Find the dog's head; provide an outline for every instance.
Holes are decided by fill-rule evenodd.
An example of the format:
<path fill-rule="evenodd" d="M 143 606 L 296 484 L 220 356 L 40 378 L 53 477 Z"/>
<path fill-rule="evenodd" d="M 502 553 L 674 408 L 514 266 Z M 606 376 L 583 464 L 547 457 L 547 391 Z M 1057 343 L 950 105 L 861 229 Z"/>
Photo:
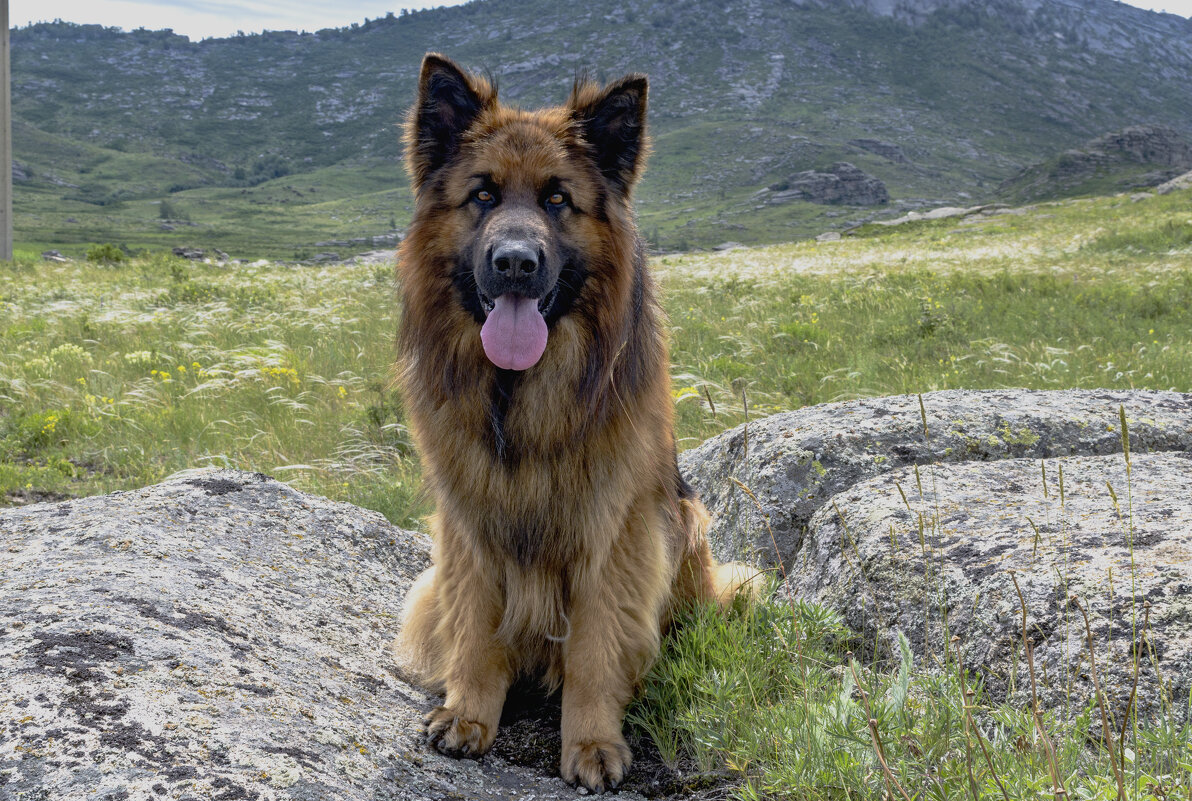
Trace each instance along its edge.
<path fill-rule="evenodd" d="M 449 272 L 459 304 L 475 319 L 487 358 L 502 369 L 525 370 L 537 363 L 545 350 L 550 327 L 574 307 L 592 276 L 632 262 L 632 254 L 615 252 L 634 237 L 614 234 L 633 228 L 629 199 L 644 164 L 647 81 L 643 75 L 629 75 L 604 87 L 578 79 L 565 106 L 528 112 L 499 105 L 493 82 L 465 72 L 445 57 L 430 53 L 423 61 L 417 98 L 406 127 L 407 162 L 416 202 L 413 230 L 421 228 L 424 248 L 434 248 L 428 261 Z"/>

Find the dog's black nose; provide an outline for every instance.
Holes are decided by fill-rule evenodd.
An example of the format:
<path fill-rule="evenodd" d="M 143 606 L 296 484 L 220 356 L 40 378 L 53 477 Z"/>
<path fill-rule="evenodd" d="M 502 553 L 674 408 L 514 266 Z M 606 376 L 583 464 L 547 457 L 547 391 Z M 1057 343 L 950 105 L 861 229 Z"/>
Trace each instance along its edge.
<path fill-rule="evenodd" d="M 531 275 L 537 271 L 540 261 L 538 250 L 523 242 L 510 242 L 499 245 L 494 251 L 492 257 L 493 266 L 497 273 L 511 279 L 517 279 Z"/>

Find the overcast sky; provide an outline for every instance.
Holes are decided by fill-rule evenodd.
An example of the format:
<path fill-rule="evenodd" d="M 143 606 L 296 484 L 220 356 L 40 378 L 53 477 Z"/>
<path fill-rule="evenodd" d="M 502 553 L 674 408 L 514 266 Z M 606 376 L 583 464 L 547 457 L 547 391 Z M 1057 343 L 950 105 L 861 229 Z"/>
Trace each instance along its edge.
<path fill-rule="evenodd" d="M 238 30 L 250 33 L 266 30 L 301 30 L 314 31 L 323 28 L 348 26 L 352 23 L 385 16 L 389 12 L 399 13 L 402 8 L 414 9 L 461 4 L 464 0 L 329 0 L 155 0 L 35 0 L 10 0 L 10 25 L 21 26 L 33 22 L 57 19 L 78 23 L 97 23 L 131 30 L 140 27 L 151 29 L 170 28 L 193 39 L 234 35 Z M 1129 0 L 1130 4 L 1149 9 L 1165 11 L 1187 17 L 1192 16 L 1192 0 Z"/>

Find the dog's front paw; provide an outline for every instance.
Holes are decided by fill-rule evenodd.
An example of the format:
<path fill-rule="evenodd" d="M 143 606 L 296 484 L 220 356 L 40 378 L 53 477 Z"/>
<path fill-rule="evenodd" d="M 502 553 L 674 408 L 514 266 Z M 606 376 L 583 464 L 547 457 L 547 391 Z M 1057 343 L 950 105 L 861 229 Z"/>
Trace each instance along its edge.
<path fill-rule="evenodd" d="M 564 747 L 561 763 L 561 776 L 570 783 L 579 782 L 593 792 L 600 793 L 607 789 L 616 789 L 623 779 L 632 761 L 632 754 L 624 739 L 620 738 L 612 742 L 584 742 L 568 744 Z"/>
<path fill-rule="evenodd" d="M 478 757 L 487 751 L 492 744 L 496 734 L 497 726 L 465 719 L 448 707 L 439 706 L 426 715 L 424 721 L 426 728 L 427 741 L 441 753 L 455 757 Z"/>

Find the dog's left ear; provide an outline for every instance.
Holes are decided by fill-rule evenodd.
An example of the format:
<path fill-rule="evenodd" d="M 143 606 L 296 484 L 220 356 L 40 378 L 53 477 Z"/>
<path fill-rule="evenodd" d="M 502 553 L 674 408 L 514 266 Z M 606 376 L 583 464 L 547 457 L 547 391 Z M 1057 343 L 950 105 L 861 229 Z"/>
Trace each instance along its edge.
<path fill-rule="evenodd" d="M 591 148 L 597 166 L 613 188 L 624 195 L 628 195 L 642 172 L 647 148 L 646 131 L 646 112 L 648 89 L 648 80 L 644 74 L 630 74 L 602 89 L 584 81 L 577 81 L 569 102 L 573 117 L 578 124 L 585 140 Z"/>

